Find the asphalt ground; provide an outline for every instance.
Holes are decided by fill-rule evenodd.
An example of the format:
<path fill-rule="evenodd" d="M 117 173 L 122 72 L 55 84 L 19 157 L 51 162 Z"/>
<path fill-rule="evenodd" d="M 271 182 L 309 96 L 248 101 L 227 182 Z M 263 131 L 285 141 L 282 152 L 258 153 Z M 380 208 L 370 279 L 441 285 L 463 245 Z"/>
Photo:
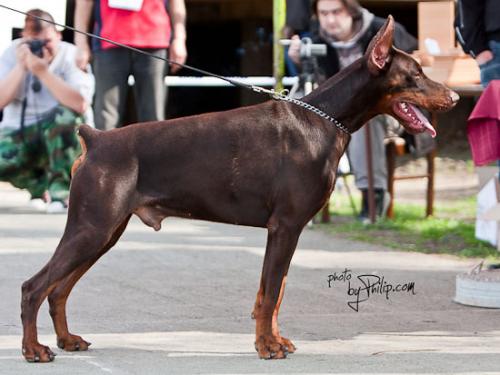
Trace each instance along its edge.
<path fill-rule="evenodd" d="M 500 374 L 500 310 L 464 306 L 453 302 L 456 275 L 472 268 L 478 261 L 445 256 L 392 251 L 386 248 L 331 237 L 314 228 L 307 228 L 302 235 L 290 269 L 287 287 L 280 315 L 282 335 L 291 339 L 299 349 L 284 360 L 259 360 L 254 349 L 254 322 L 250 316 L 259 282 L 267 231 L 261 229 L 168 218 L 163 223 L 163 229 L 157 233 L 136 219 L 132 220 L 118 244 L 91 269 L 76 286 L 68 301 L 68 316 L 70 331 L 93 343 L 89 351 L 69 353 L 58 349 L 46 302 L 41 307 L 38 320 L 40 342 L 50 346 L 57 355 L 54 362 L 47 364 L 26 363 L 21 355 L 20 291 L 22 282 L 32 276 L 48 261 L 62 234 L 66 218 L 64 214 L 50 215 L 29 209 L 27 194 L 0 183 L 0 374 L 299 374 Z M 362 283 L 380 281 L 386 290 L 373 290 L 368 299 Z M 385 293 L 389 287 L 411 290 Z M 346 269 L 345 275 L 349 280 L 339 280 Z M 360 302 L 356 303 L 356 291 L 360 294 Z"/>

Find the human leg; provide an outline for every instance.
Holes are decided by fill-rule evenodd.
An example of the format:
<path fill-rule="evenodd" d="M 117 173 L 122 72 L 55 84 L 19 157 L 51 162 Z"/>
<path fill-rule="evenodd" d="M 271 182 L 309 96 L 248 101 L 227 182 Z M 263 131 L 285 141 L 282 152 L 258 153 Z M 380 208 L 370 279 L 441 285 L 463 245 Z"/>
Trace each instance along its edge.
<path fill-rule="evenodd" d="M 500 42 L 490 41 L 489 46 L 493 54 L 493 59 L 484 64 L 479 66 L 480 70 L 480 75 L 481 83 L 485 88 L 490 81 L 496 79 L 500 79 Z"/>
<path fill-rule="evenodd" d="M 131 71 L 130 58 L 131 52 L 122 48 L 112 48 L 107 50 L 99 51 L 94 54 L 94 73 L 96 80 L 96 84 L 94 104 L 94 117 L 96 128 L 103 130 L 109 130 L 123 125 L 123 118 L 127 95 L 128 87 L 128 77 Z"/>
<path fill-rule="evenodd" d="M 362 194 L 362 205 L 360 215 L 361 219 L 368 218 L 368 190 L 369 186 L 368 179 L 368 164 L 366 152 L 366 126 L 370 132 L 371 148 L 371 157 L 373 173 L 373 185 L 375 196 L 376 215 L 383 216 L 390 198 L 387 195 L 387 167 L 384 140 L 386 132 L 388 118 L 382 115 L 376 117 L 363 127 L 352 135 L 351 141 L 348 148 L 348 153 L 352 171 L 355 178 L 355 184 Z"/>
<path fill-rule="evenodd" d="M 47 162 L 48 190 L 52 201 L 66 202 L 69 196 L 70 176 L 72 164 L 81 153 L 81 149 L 76 134 L 76 126 L 83 123 L 83 117 L 64 107 L 59 107 L 54 111 L 53 115 L 42 124 L 42 136 L 47 154 Z"/>
<path fill-rule="evenodd" d="M 134 90 L 134 94 L 137 111 L 138 122 L 163 120 L 165 117 L 166 93 L 166 87 L 164 83 L 164 78 L 167 72 L 168 67 L 165 61 L 149 57 L 144 55 L 134 54 L 132 66 L 133 74 L 135 79 Z M 148 51 L 155 55 L 163 58 L 167 58 L 167 51 L 164 49 L 157 49 Z"/>
<path fill-rule="evenodd" d="M 47 189 L 47 177 L 43 167 L 44 161 L 44 156 L 43 149 L 39 141 L 39 135 L 37 126 L 31 126 L 24 129 L 24 142 L 19 131 L 4 131 L 0 133 L 0 181 L 8 182 L 17 188 L 27 190 L 31 195 L 32 199 L 39 198 L 43 198 L 44 194 Z"/>

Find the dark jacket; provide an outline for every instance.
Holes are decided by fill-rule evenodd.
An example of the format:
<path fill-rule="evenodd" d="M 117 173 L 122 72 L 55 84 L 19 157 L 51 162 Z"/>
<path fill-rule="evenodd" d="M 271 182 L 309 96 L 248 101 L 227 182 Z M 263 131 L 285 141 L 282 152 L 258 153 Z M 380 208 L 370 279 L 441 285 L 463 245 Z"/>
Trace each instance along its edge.
<path fill-rule="evenodd" d="M 291 28 L 295 34 L 308 31 L 310 26 L 311 14 L 311 6 L 309 0 L 286 0 L 286 25 Z"/>
<path fill-rule="evenodd" d="M 316 33 L 311 38 L 314 43 L 323 43 L 327 44 L 327 55 L 322 57 L 318 57 L 318 81 L 320 82 L 334 75 L 340 70 L 338 54 L 337 54 L 336 49 L 322 39 L 320 35 Z M 398 48 L 406 52 L 411 52 L 417 49 L 418 45 L 417 39 L 407 32 L 403 26 L 397 23 L 395 24 L 394 41 L 394 45 Z M 384 24 L 386 20 L 379 17 L 374 17 L 370 25 L 361 38 L 360 41 L 363 47 L 363 51 L 365 52 L 371 40 L 375 35 Z"/>
<path fill-rule="evenodd" d="M 459 0 L 457 4 L 457 16 L 455 20 L 455 28 L 457 37 L 465 52 L 474 57 L 481 52 L 489 49 L 488 42 L 492 40 L 496 41 L 500 41 L 500 0 Z"/>

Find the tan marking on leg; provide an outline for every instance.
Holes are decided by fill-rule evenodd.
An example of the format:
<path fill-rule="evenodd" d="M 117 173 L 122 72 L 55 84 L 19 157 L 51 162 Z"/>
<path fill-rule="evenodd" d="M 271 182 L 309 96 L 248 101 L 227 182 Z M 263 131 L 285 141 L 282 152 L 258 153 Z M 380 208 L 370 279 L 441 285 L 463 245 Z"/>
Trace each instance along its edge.
<path fill-rule="evenodd" d="M 283 298 L 286 282 L 287 276 L 284 276 L 283 278 L 277 303 L 273 312 L 272 323 L 272 331 L 273 335 L 278 336 L 280 336 L 279 332 L 278 321 L 279 320 L 277 320 L 280 307 Z"/>

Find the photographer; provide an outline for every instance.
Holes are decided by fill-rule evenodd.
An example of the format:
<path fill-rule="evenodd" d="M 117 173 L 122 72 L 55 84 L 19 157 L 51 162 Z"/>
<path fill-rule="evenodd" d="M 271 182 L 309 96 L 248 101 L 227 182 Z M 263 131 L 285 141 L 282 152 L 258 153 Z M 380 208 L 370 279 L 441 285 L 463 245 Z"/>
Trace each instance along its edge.
<path fill-rule="evenodd" d="M 357 0 L 313 0 L 312 9 L 315 19 L 319 24 L 319 28 L 312 31 L 311 42 L 326 44 L 327 48 L 326 56 L 317 57 L 316 81 L 321 83 L 352 63 L 361 57 L 365 52 L 371 39 L 383 25 L 385 20 L 374 15 L 366 9 L 361 7 Z M 369 128 L 371 139 L 372 160 L 376 211 L 377 216 L 384 216 L 386 212 L 390 199 L 387 192 L 387 172 L 384 141 L 385 133 L 388 125 L 392 126 L 396 120 L 388 116 L 378 116 L 371 120 Z M 365 223 L 369 223 L 368 202 L 368 168 L 366 160 L 366 151 L 365 128 L 363 127 L 353 134 L 347 151 L 356 186 L 362 193 L 362 207 L 358 218 Z M 407 52 L 411 52 L 417 48 L 417 40 L 404 29 L 401 25 L 396 23 L 394 38 L 394 45 Z M 292 38 L 288 54 L 292 61 L 300 66 L 300 49 L 301 41 L 297 35 Z"/>
<path fill-rule="evenodd" d="M 57 212 L 65 210 L 69 193 L 70 170 L 73 162 L 80 152 L 74 126 L 84 121 L 84 116 L 92 100 L 94 82 L 92 74 L 80 70 L 75 63 L 76 49 L 74 45 L 61 41 L 61 34 L 56 29 L 54 25 L 34 17 L 38 17 L 52 21 L 52 16 L 46 12 L 38 9 L 28 11 L 21 38 L 14 40 L 0 58 L 0 107 L 3 111 L 3 118 L 0 124 L 0 181 L 6 181 L 19 188 L 27 189 L 31 195 L 33 204 L 41 208 L 46 204 L 47 212 Z"/>

